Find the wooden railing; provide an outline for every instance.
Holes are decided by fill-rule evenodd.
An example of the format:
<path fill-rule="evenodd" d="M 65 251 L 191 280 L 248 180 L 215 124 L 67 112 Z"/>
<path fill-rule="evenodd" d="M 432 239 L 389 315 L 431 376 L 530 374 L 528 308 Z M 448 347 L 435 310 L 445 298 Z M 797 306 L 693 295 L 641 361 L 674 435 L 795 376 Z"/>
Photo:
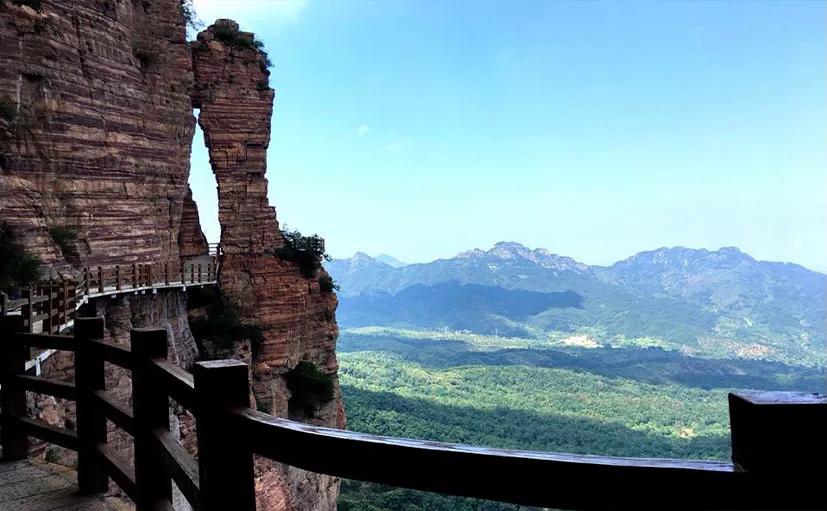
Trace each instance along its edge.
<path fill-rule="evenodd" d="M 138 511 L 170 509 L 172 480 L 195 509 L 247 511 L 255 509 L 253 458 L 255 454 L 310 471 L 421 490 L 502 501 L 531 506 L 572 509 L 609 508 L 823 509 L 826 500 L 821 480 L 825 450 L 823 435 L 827 422 L 827 397 L 789 392 L 730 396 L 734 462 L 717 462 L 584 456 L 485 448 L 378 436 L 313 426 L 281 419 L 250 409 L 248 366 L 231 360 L 196 363 L 192 375 L 168 363 L 165 329 L 133 329 L 128 347 L 105 342 L 103 319 L 78 318 L 73 337 L 12 333 L 23 328 L 18 319 L 7 316 L 1 348 L 6 362 L 2 368 L 3 456 L 10 460 L 27 457 L 29 435 L 78 451 L 78 481 L 82 493 L 106 491 L 108 477 L 135 501 Z M 74 351 L 77 368 L 74 385 L 21 374 L 28 347 Z M 77 400 L 77 427 L 75 432 L 46 425 L 26 417 L 26 390 Z M 198 454 L 197 461 L 169 432 L 169 398 L 193 413 L 196 423 Z M 132 371 L 132 407 L 119 403 L 105 390 L 104 361 Z M 134 465 L 122 459 L 106 443 L 106 419 L 134 437 Z"/>
<path fill-rule="evenodd" d="M 147 263 L 124 265 L 84 267 L 80 272 L 81 277 L 78 281 L 67 279 L 53 279 L 45 280 L 32 287 L 20 290 L 18 299 L 9 299 L 6 294 L 0 293 L 0 316 L 19 313 L 24 319 L 24 326 L 29 333 L 42 333 L 57 334 L 72 325 L 77 309 L 90 298 L 169 287 L 180 287 L 213 284 L 217 281 L 218 261 L 216 257 L 205 256 L 176 266 L 166 263 Z"/>
<path fill-rule="evenodd" d="M 6 294 L 0 294 L 0 315 L 5 315 L 18 311 L 23 318 L 24 326 L 28 332 L 57 333 L 72 324 L 79 299 L 82 293 L 78 288 L 76 282 L 63 279 L 50 279 L 30 288 L 24 289 L 20 292 L 21 299 L 9 300 Z"/>
<path fill-rule="evenodd" d="M 83 268 L 81 280 L 78 285 L 83 294 L 93 297 L 97 295 L 108 294 L 113 291 L 132 290 L 138 290 L 161 286 L 202 284 L 215 281 L 217 277 L 218 266 L 214 257 L 212 262 L 205 263 L 199 262 L 189 262 L 176 265 L 165 263 L 150 263 L 126 265 L 116 265 L 107 267 L 97 266 Z"/>

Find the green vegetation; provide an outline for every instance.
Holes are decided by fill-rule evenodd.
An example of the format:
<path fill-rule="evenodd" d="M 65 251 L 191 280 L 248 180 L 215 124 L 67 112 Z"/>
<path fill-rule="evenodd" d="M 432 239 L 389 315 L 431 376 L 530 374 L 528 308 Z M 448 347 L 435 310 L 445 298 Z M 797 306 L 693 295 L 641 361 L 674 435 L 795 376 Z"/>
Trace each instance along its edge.
<path fill-rule="evenodd" d="M 269 82 L 266 78 L 261 80 L 257 80 L 255 85 L 257 90 L 260 91 L 265 91 L 269 89 Z"/>
<path fill-rule="evenodd" d="M 40 259 L 27 253 L 24 248 L 17 243 L 11 230 L 7 224 L 3 223 L 0 227 L 0 292 L 12 293 L 18 290 L 29 287 L 35 284 L 39 278 L 39 267 L 41 263 Z"/>
<path fill-rule="evenodd" d="M 730 458 L 727 392 L 749 388 L 825 391 L 825 382 L 821 370 L 767 361 L 699 358 L 657 347 L 629 348 L 566 346 L 557 335 L 543 339 L 504 337 L 466 332 L 406 330 L 372 327 L 343 331 L 339 340 L 340 379 L 350 429 L 369 433 L 506 448 L 602 455 L 723 460 Z M 519 507 L 344 480 L 338 509 L 355 511 L 513 510 Z"/>
<path fill-rule="evenodd" d="M 261 69 L 265 72 L 273 65 L 268 53 L 265 49 L 263 42 L 257 39 L 254 34 L 242 32 L 235 26 L 221 23 L 214 26 L 214 38 L 236 48 L 247 48 L 256 50 L 262 56 L 261 65 Z"/>
<path fill-rule="evenodd" d="M 68 256 L 77 252 L 76 244 L 77 240 L 77 232 L 74 228 L 66 226 L 53 226 L 49 228 L 49 232 L 53 240 L 59 247 L 64 257 Z"/>
<path fill-rule="evenodd" d="M 334 395 L 334 386 L 332 376 L 321 371 L 312 363 L 307 361 L 302 361 L 285 375 L 287 386 L 291 393 L 291 397 L 288 405 L 291 411 L 301 410 L 306 415 L 311 415 L 320 404 L 330 401 Z"/>
<path fill-rule="evenodd" d="M 246 339 L 250 340 L 253 349 L 257 349 L 263 339 L 261 328 L 256 325 L 243 322 L 238 307 L 223 303 L 219 295 L 212 302 L 206 315 L 190 322 L 191 331 L 200 344 L 204 346 L 205 342 L 210 343 L 219 350 L 219 353 L 211 353 L 212 356 L 220 357 L 227 351 L 231 349 L 236 342 Z"/>
<path fill-rule="evenodd" d="M 0 123 L 0 151 L 6 149 L 4 142 L 11 140 L 19 140 L 27 134 L 31 133 L 32 120 L 33 118 L 31 105 L 18 105 L 7 96 L 0 96 L 0 120 L 5 121 Z"/>
<path fill-rule="evenodd" d="M 133 54 L 139 62 L 142 72 L 146 72 L 156 61 L 158 57 L 158 51 L 145 44 L 140 44 L 136 43 L 133 47 Z"/>
<path fill-rule="evenodd" d="M 317 235 L 307 236 L 303 236 L 298 230 L 287 230 L 282 231 L 284 241 L 284 245 L 277 249 L 276 253 L 281 259 L 292 262 L 297 263 L 303 276 L 307 278 L 311 278 L 315 276 L 317 271 L 320 267 L 322 261 L 331 259 L 326 253 L 324 239 Z"/>
<path fill-rule="evenodd" d="M 319 277 L 318 281 L 321 291 L 327 293 L 331 293 L 340 289 L 338 284 L 334 280 L 331 276 L 327 275 L 323 275 Z"/>
<path fill-rule="evenodd" d="M 195 31 L 199 30 L 203 27 L 203 23 L 197 16 L 192 0 L 182 0 L 181 3 L 182 15 L 183 15 L 186 27 L 187 27 Z"/>
<path fill-rule="evenodd" d="M 59 451 L 56 447 L 51 446 L 46 449 L 45 456 L 45 461 L 49 463 L 55 464 L 59 464 L 61 459 Z"/>
<path fill-rule="evenodd" d="M 9 98 L 6 96 L 0 96 L 0 119 L 10 122 L 14 120 L 17 114 L 16 104 Z"/>

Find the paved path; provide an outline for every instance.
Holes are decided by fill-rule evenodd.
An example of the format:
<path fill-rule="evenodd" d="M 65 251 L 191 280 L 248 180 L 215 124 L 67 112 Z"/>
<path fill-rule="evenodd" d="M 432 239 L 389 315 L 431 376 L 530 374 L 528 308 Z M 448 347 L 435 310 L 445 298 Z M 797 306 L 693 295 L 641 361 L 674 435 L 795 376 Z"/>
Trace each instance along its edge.
<path fill-rule="evenodd" d="M 100 495 L 82 497 L 77 495 L 77 478 L 74 470 L 61 466 L 34 460 L 26 460 L 14 462 L 0 462 L 0 510 L 5 511 L 112 511 L 130 508 L 122 506 L 119 499 L 107 499 Z"/>

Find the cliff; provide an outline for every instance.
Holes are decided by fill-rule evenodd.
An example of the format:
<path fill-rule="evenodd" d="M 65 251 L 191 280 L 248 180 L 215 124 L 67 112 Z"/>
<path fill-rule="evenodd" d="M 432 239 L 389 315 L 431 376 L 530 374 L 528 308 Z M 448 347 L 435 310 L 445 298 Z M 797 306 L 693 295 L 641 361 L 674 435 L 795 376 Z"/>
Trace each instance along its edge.
<path fill-rule="evenodd" d="M 194 124 L 193 107 L 198 108 L 219 189 L 219 212 L 224 252 L 219 280 L 224 302 L 239 307 L 243 322 L 259 326 L 262 338 L 237 345 L 237 355 L 252 363 L 252 389 L 258 407 L 278 415 L 328 426 L 343 427 L 345 421 L 336 374 L 336 295 L 319 287 L 324 269 L 307 279 L 296 263 L 280 258 L 277 250 L 285 244 L 273 208 L 267 203 L 266 157 L 274 92 L 268 87 L 266 57 L 252 37 L 227 21 L 217 39 L 215 26 L 200 34 L 190 52 L 180 0 L 77 0 L 70 2 L 43 0 L 39 8 L 0 0 L 0 217 L 31 252 L 41 258 L 45 268 L 66 275 L 83 266 L 150 262 L 175 264 L 206 251 L 206 243 L 187 181 Z M 131 326 L 161 326 L 170 333 L 170 356 L 175 363 L 187 369 L 200 355 L 188 323 L 187 295 L 178 291 L 92 301 L 84 314 L 104 316 L 111 340 L 124 344 Z M 258 460 L 259 509 L 332 510 L 336 505 L 339 481 Z M 334 391 L 328 396 L 311 398 L 287 383 L 303 361 L 328 378 Z M 32 412 L 52 424 L 72 424 L 72 404 L 35 396 Z M 45 366 L 45 375 L 67 379 L 74 377 L 71 355 L 53 356 Z M 108 375 L 107 387 L 126 401 L 131 393 L 128 372 L 112 370 Z M 65 254 L 49 233 L 55 227 L 68 228 L 78 234 Z M 125 454 L 132 452 L 128 437 L 112 429 L 110 439 Z M 182 414 L 180 433 L 186 437 L 193 424 Z M 191 434 L 183 443 L 192 446 Z"/>
<path fill-rule="evenodd" d="M 229 20 L 220 20 L 199 34 L 192 47 L 195 81 L 193 105 L 200 110 L 198 121 L 202 129 L 218 185 L 218 204 L 223 255 L 219 277 L 220 290 L 225 301 L 239 308 L 242 319 L 261 328 L 262 338 L 252 349 L 253 391 L 258 407 L 276 415 L 333 427 L 344 427 L 345 420 L 336 374 L 338 367 L 334 343 L 339 332 L 335 321 L 336 295 L 320 288 L 319 277 L 326 275 L 320 267 L 310 279 L 303 275 L 298 265 L 279 257 L 279 250 L 285 243 L 274 211 L 267 200 L 266 153 L 269 142 L 274 93 L 268 84 L 267 58 L 252 34 L 239 31 L 238 25 Z M 258 469 L 259 504 L 262 509 L 317 510 L 335 509 L 339 482 L 334 478 L 312 474 L 259 460 Z M 296 388 L 288 389 L 289 374 L 301 362 L 310 363 L 331 379 L 334 389 L 331 396 L 315 401 L 313 407 L 303 406 L 308 400 Z"/>
<path fill-rule="evenodd" d="M 152 262 L 177 264 L 181 257 L 206 248 L 188 191 L 189 160 L 195 121 L 189 93 L 193 76 L 180 0 L 157 0 L 150 2 L 78 0 L 72 2 L 43 0 L 38 9 L 8 1 L 0 2 L 0 222 L 6 222 L 28 251 L 41 257 L 45 269 L 68 275 L 81 266 Z M 175 363 L 188 368 L 199 354 L 188 324 L 186 295 L 180 291 L 92 301 L 81 314 L 104 316 L 111 340 L 125 344 L 130 327 L 159 326 L 170 332 L 170 353 Z M 75 404 L 37 395 L 32 398 L 32 413 L 48 423 L 72 426 Z M 74 372 L 72 355 L 61 351 L 44 365 L 44 375 L 71 381 Z M 108 369 L 107 388 L 127 403 L 132 391 L 128 371 Z M 78 233 L 65 255 L 48 231 L 58 226 Z M 131 438 L 110 426 L 110 441 L 124 456 L 131 457 Z"/>
<path fill-rule="evenodd" d="M 179 261 L 178 235 L 188 185 L 189 159 L 194 123 L 189 93 L 193 75 L 179 0 L 159 0 L 148 2 L 79 0 L 71 2 L 44 0 L 39 11 L 7 1 L 0 6 L 0 99 L 5 113 L 0 132 L 0 215 L 20 235 L 29 249 L 49 264 L 62 265 L 61 251 L 48 234 L 49 227 L 66 226 L 77 230 L 79 264 L 108 264 L 150 261 Z"/>

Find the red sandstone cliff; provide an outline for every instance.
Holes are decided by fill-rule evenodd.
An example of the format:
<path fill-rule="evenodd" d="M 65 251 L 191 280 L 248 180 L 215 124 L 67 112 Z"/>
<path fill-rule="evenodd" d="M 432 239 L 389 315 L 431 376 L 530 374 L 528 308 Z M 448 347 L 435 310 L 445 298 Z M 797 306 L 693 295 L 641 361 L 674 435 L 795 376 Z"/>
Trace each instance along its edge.
<path fill-rule="evenodd" d="M 192 82 L 191 59 L 179 0 L 132 1 L 128 0 L 43 0 L 39 9 L 0 1 L 0 222 L 7 222 L 14 234 L 49 267 L 66 274 L 72 266 L 162 262 L 174 264 L 180 261 L 179 238 L 186 240 L 184 253 L 199 244 L 197 217 L 183 218 L 188 194 L 189 157 L 195 122 L 189 92 Z M 177 291 L 150 295 L 97 300 L 89 304 L 84 314 L 104 316 L 111 339 L 125 343 L 131 326 L 160 326 L 170 332 L 170 353 L 177 364 L 187 368 L 199 354 L 188 324 L 186 295 Z M 37 397 L 33 413 L 50 423 L 72 425 L 73 404 Z M 73 356 L 61 351 L 44 366 L 46 376 L 73 379 Z M 49 227 L 68 227 L 78 232 L 70 263 L 49 234 Z M 130 381 L 126 371 L 108 370 L 107 387 L 126 401 L 130 395 Z M 131 451 L 129 438 L 111 429 L 110 441 L 127 457 Z"/>
<path fill-rule="evenodd" d="M 28 248 L 48 263 L 63 262 L 58 248 L 52 241 L 46 228 L 62 224 L 77 229 L 80 263 L 98 264 L 156 260 L 179 261 L 178 237 L 187 184 L 194 120 L 189 94 L 192 72 L 179 0 L 157 0 L 150 2 L 78 0 L 74 2 L 43 0 L 41 11 L 7 1 L 0 6 L 0 100 L 15 112 L 0 131 L 0 215 L 24 240 Z"/>
<path fill-rule="evenodd" d="M 276 251 L 285 244 L 273 209 L 267 200 L 266 151 L 269 143 L 274 91 L 269 87 L 266 57 L 257 48 L 252 34 L 240 32 L 236 23 L 228 20 L 220 20 L 200 34 L 192 46 L 195 81 L 193 105 L 200 110 L 199 118 L 218 185 L 219 219 L 222 229 L 221 245 L 224 253 L 219 278 L 221 293 L 226 301 L 239 307 L 243 318 L 261 328 L 264 338 L 252 354 L 253 390 L 258 406 L 276 415 L 333 427 L 344 427 L 344 415 L 336 375 L 338 366 L 335 354 L 335 342 L 339 331 L 335 321 L 336 295 L 321 289 L 317 278 L 325 274 L 321 268 L 313 278 L 304 278 L 297 264 L 280 259 Z M 259 508 L 302 511 L 335 509 L 339 482 L 334 478 L 312 474 L 259 460 L 258 465 Z M 302 396 L 291 396 L 284 375 L 302 361 L 309 362 L 333 378 L 335 386 L 333 398 L 318 405 L 312 413 L 294 404 Z"/>
<path fill-rule="evenodd" d="M 225 254 L 219 282 L 225 299 L 240 306 L 244 320 L 262 327 L 263 341 L 249 359 L 253 366 L 253 390 L 257 403 L 278 415 L 330 426 L 344 427 L 344 414 L 337 382 L 334 397 L 311 410 L 295 406 L 283 376 L 301 361 L 310 362 L 336 380 L 336 295 L 321 291 L 317 278 L 304 278 L 295 263 L 282 260 L 275 253 L 284 242 L 272 207 L 268 205 L 265 153 L 269 141 L 273 94 L 257 48 L 213 40 L 213 28 L 202 33 L 190 54 L 179 0 L 77 0 L 71 1 L 43 0 L 40 10 L 0 1 L 0 221 L 7 222 L 29 250 L 61 273 L 78 266 L 152 261 L 175 263 L 206 248 L 187 183 L 194 122 L 193 104 L 201 109 L 201 119 L 219 187 L 219 205 Z M 176 363 L 187 368 L 199 354 L 188 325 L 186 296 L 182 293 L 163 293 L 92 302 L 87 313 L 105 316 L 110 337 L 124 343 L 131 326 L 163 326 L 170 334 L 170 354 Z M 334 510 L 339 481 L 259 460 L 259 509 Z M 58 225 L 77 230 L 76 256 L 69 263 L 47 231 Z M 62 402 L 38 407 L 42 419 L 63 424 L 73 413 Z M 72 359 L 64 356 L 50 358 L 46 374 L 72 378 Z M 110 372 L 107 385 L 124 398 L 129 395 L 129 376 L 122 372 Z M 123 435 L 111 437 L 127 453 L 129 446 Z M 194 89 L 193 66 L 198 71 Z"/>

